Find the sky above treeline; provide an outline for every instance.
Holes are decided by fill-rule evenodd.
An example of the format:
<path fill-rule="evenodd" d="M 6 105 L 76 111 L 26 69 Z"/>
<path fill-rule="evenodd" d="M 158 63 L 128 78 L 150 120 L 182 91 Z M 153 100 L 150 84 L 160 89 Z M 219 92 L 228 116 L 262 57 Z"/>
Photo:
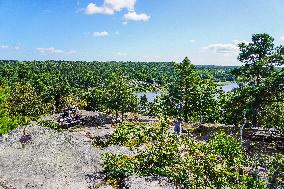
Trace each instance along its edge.
<path fill-rule="evenodd" d="M 273 36 L 277 45 L 284 44 L 284 0 L 149 0 L 0 0 L 0 59 L 27 60 L 71 60 L 102 61 L 171 61 L 180 62 L 186 55 L 190 58 L 193 64 L 200 65 L 204 64 L 225 65 L 242 65 L 237 61 L 238 49 L 237 44 L 241 42 L 249 42 L 253 33 L 267 33 Z"/>

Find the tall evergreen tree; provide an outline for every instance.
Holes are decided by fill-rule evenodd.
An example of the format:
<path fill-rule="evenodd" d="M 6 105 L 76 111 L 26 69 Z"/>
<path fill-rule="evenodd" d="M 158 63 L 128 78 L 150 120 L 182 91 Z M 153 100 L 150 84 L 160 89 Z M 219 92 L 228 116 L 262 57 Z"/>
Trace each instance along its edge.
<path fill-rule="evenodd" d="M 117 122 L 118 120 L 119 114 L 121 114 L 121 119 L 123 122 L 124 114 L 127 112 L 135 112 L 138 104 L 138 98 L 136 94 L 134 92 L 130 84 L 129 85 L 129 81 L 125 75 L 121 70 L 117 70 L 117 71 L 113 73 L 106 87 L 105 101 L 108 108 L 115 111 L 116 119 Z"/>
<path fill-rule="evenodd" d="M 163 111 L 170 115 L 183 118 L 185 121 L 202 122 L 215 122 L 218 118 L 220 112 L 216 96 L 218 92 L 217 86 L 212 78 L 206 79 L 202 79 L 199 73 L 197 72 L 195 67 L 187 57 L 186 57 L 181 64 L 176 64 L 175 72 L 177 75 L 174 83 L 170 87 L 167 95 L 163 97 Z"/>
<path fill-rule="evenodd" d="M 277 114 L 283 113 L 283 104 L 284 100 L 283 95 L 284 89 L 283 91 L 284 70 L 276 66 L 280 66 L 284 64 L 284 47 L 280 46 L 276 47 L 274 44 L 274 40 L 269 34 L 256 34 L 252 36 L 252 42 L 247 44 L 243 43 L 239 44 L 240 49 L 240 53 L 238 58 L 244 65 L 232 72 L 237 76 L 237 80 L 239 84 L 239 89 L 233 92 L 227 103 L 227 113 L 228 123 L 231 118 L 234 120 L 234 125 L 242 122 L 242 112 L 244 113 L 246 118 L 250 124 L 255 127 L 264 126 L 268 124 L 267 117 L 277 117 Z M 232 118 L 237 111 L 238 113 L 238 118 Z M 276 106 L 280 112 L 275 112 Z"/>

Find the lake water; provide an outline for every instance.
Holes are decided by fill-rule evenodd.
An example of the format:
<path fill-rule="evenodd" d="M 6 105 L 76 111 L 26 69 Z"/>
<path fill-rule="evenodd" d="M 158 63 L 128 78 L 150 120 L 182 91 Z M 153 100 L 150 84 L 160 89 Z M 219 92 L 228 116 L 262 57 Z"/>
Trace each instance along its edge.
<path fill-rule="evenodd" d="M 149 102 L 154 102 L 155 98 L 159 96 L 161 96 L 162 92 L 161 91 L 157 91 L 155 92 L 139 92 L 137 93 L 138 97 L 143 97 L 141 96 L 146 95 L 146 97 Z M 224 92 L 228 92 L 234 89 L 234 88 L 238 88 L 238 84 L 236 83 L 232 83 L 234 82 L 230 83 L 229 83 L 221 87 Z"/>
<path fill-rule="evenodd" d="M 238 88 L 238 84 L 236 83 L 232 83 L 234 82 L 230 83 L 229 83 L 221 87 L 224 92 L 228 92 L 234 90 L 232 89 Z"/>
<path fill-rule="evenodd" d="M 142 97 L 142 96 L 146 95 L 147 100 L 150 102 L 154 102 L 155 98 L 159 96 L 161 96 L 162 92 L 160 91 L 156 91 L 158 92 L 141 92 L 137 93 L 138 97 Z"/>

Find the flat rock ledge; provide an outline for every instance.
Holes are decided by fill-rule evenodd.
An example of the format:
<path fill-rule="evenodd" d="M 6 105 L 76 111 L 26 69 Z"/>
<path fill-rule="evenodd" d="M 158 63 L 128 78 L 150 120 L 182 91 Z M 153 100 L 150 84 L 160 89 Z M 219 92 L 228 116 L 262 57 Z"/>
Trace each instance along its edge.
<path fill-rule="evenodd" d="M 82 123 L 80 127 L 70 128 L 61 132 L 46 127 L 38 126 L 39 121 L 49 121 L 56 122 L 61 114 L 56 114 L 42 117 L 37 121 L 31 122 L 30 126 L 19 127 L 13 131 L 0 137 L 0 189 L 81 189 L 113 189 L 113 187 L 104 181 L 105 176 L 101 165 L 103 153 L 120 153 L 134 156 L 137 151 L 131 151 L 128 147 L 113 145 L 105 147 L 96 147 L 92 145 L 93 141 L 107 142 L 113 134 L 115 130 L 112 126 L 113 118 L 105 113 L 96 112 L 92 112 L 81 110 Z M 132 176 L 123 180 L 119 188 L 124 189 L 172 189 L 176 187 L 165 178 L 159 177 L 146 177 Z"/>
<path fill-rule="evenodd" d="M 50 189 L 57 188 L 76 189 L 99 188 L 97 185 L 104 188 L 110 186 L 104 186 L 103 183 L 102 167 L 100 165 L 102 155 L 107 152 L 131 154 L 132 153 L 127 147 L 111 146 L 105 149 L 102 149 L 92 146 L 91 141 L 85 134 L 87 132 L 99 135 L 104 137 L 103 133 L 109 134 L 111 130 L 103 127 L 101 134 L 99 128 L 86 128 L 86 132 L 83 128 L 79 131 L 69 132 L 71 131 L 58 132 L 49 128 L 38 126 L 29 126 L 25 127 L 20 127 L 6 135 L 0 136 L 0 188 L 14 188 L 18 189 L 27 188 L 35 188 Z"/>

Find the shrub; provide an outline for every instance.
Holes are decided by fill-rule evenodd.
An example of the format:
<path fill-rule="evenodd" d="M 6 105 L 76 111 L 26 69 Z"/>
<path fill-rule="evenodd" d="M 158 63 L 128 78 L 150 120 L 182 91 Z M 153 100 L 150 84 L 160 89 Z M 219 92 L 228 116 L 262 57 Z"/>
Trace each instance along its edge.
<path fill-rule="evenodd" d="M 106 163 L 103 164 L 103 167 L 107 177 L 110 178 L 118 179 L 127 177 L 133 175 L 137 170 L 137 161 L 135 157 L 125 155 L 121 154 L 116 154 L 106 153 L 103 158 Z"/>
<path fill-rule="evenodd" d="M 160 132 L 159 128 L 155 128 L 150 125 L 150 124 L 141 123 L 137 123 L 123 122 L 125 123 L 118 124 L 114 133 L 112 136 L 111 140 L 111 144 L 122 145 L 130 147 L 138 146 L 144 143 L 152 141 L 156 139 L 159 132 Z"/>
<path fill-rule="evenodd" d="M 150 138 L 153 140 L 143 140 L 148 141 L 147 148 L 142 150 L 141 152 L 134 156 L 107 154 L 103 160 L 103 166 L 108 178 L 115 178 L 120 179 L 135 174 L 143 176 L 150 175 L 159 175 L 169 178 L 171 181 L 181 185 L 185 188 L 258 188 L 264 188 L 264 183 L 254 178 L 251 174 L 245 161 L 245 155 L 240 143 L 235 138 L 228 136 L 224 133 L 217 134 L 207 143 L 194 140 L 183 136 L 179 137 L 165 130 L 167 124 L 162 124 L 155 134 L 155 138 Z M 121 139 L 123 144 L 130 144 L 126 141 L 132 140 L 133 134 L 127 127 L 119 127 L 121 137 L 125 134 L 125 138 L 117 137 L 117 140 Z M 137 127 L 134 133 L 141 135 L 147 135 L 147 129 L 138 130 Z"/>

